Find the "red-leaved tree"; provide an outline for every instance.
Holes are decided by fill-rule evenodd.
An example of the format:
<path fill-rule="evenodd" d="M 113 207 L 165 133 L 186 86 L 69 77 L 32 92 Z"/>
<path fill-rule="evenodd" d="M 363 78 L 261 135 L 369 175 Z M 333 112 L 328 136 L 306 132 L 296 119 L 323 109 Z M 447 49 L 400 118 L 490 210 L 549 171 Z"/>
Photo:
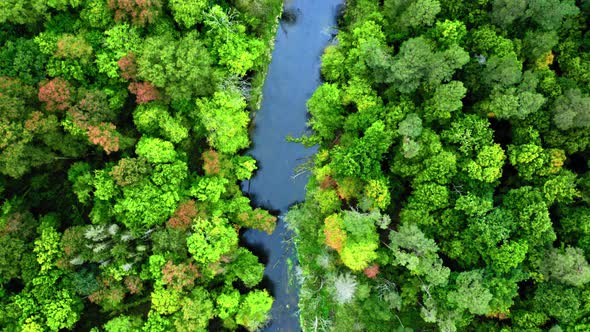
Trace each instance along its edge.
<path fill-rule="evenodd" d="M 118 61 L 118 65 L 121 71 L 121 77 L 127 80 L 135 80 L 137 76 L 137 70 L 138 72 L 137 65 L 135 55 L 133 52 L 129 52 L 126 56 L 123 57 Z"/>
<path fill-rule="evenodd" d="M 109 0 L 108 2 L 109 8 L 115 11 L 115 20 L 119 21 L 123 20 L 130 19 L 133 24 L 140 26 L 144 26 L 149 23 L 153 23 L 160 14 L 162 8 L 162 4 L 161 0 Z"/>
<path fill-rule="evenodd" d="M 196 205 L 194 200 L 190 200 L 179 205 L 172 217 L 168 220 L 167 225 L 169 228 L 182 230 L 186 231 L 191 227 L 193 219 L 197 216 L 197 212 Z"/>
<path fill-rule="evenodd" d="M 151 83 L 147 82 L 132 82 L 128 88 L 130 92 L 136 95 L 136 104 L 143 104 L 152 101 L 161 99 L 161 95 L 157 88 L 152 85 Z"/>
<path fill-rule="evenodd" d="M 195 265 L 191 261 L 189 264 L 185 264 L 181 263 L 176 266 L 172 261 L 168 261 L 162 269 L 162 281 L 166 284 L 177 290 L 181 290 L 182 288 L 186 287 L 190 289 L 194 284 L 194 280 L 200 275 Z"/>
<path fill-rule="evenodd" d="M 87 126 L 87 132 L 88 138 L 90 142 L 96 145 L 100 145 L 108 155 L 109 153 L 119 151 L 119 135 L 116 131 L 116 126 L 111 123 L 102 123 L 97 126 Z"/>
<path fill-rule="evenodd" d="M 364 269 L 364 273 L 368 278 L 372 279 L 376 278 L 379 272 L 379 266 L 378 264 L 374 264 Z"/>
<path fill-rule="evenodd" d="M 45 106 L 47 110 L 54 111 L 58 110 L 63 111 L 71 106 L 72 89 L 68 82 L 61 78 L 55 78 L 47 82 L 42 83 L 39 89 L 38 97 L 41 102 L 46 102 Z"/>

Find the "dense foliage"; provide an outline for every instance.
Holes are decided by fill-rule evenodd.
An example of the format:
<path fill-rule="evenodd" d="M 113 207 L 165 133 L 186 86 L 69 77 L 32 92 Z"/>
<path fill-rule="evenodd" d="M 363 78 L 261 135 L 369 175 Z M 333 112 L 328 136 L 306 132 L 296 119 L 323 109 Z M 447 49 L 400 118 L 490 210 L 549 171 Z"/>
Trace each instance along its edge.
<path fill-rule="evenodd" d="M 306 202 L 290 210 L 287 220 L 296 232 L 301 269 L 301 322 L 306 331 L 543 331 L 586 331 L 590 329 L 590 170 L 590 33 L 588 26 L 590 2 L 569 0 L 348 0 L 337 39 L 322 56 L 323 83 L 308 102 L 312 135 L 301 139 L 304 143 L 321 145 L 312 166 Z"/>
<path fill-rule="evenodd" d="M 0 0 L 0 296 L 0 331 L 202 331 L 207 329 L 256 330 L 266 322 L 273 298 L 259 286 L 265 268 L 250 251 L 238 245 L 239 228 L 250 227 L 272 232 L 276 218 L 263 210 L 253 209 L 238 187 L 238 181 L 250 178 L 257 165 L 252 158 L 238 154 L 248 146 L 249 112 L 257 107 L 282 3 L 277 0 L 184 1 L 180 0 Z"/>

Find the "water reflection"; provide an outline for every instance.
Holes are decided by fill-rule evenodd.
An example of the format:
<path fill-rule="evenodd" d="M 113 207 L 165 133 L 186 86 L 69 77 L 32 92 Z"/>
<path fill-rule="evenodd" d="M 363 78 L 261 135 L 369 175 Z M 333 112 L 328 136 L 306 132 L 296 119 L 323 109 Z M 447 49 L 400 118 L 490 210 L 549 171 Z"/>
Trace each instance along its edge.
<path fill-rule="evenodd" d="M 308 173 L 293 178 L 296 167 L 315 153 L 316 148 L 307 149 L 297 143 L 288 143 L 285 138 L 289 136 L 298 137 L 308 131 L 306 103 L 320 83 L 320 58 L 323 50 L 333 38 L 337 15 L 343 0 L 294 0 L 286 2 L 273 53 L 273 59 L 270 65 L 263 92 L 263 101 L 261 109 L 256 113 L 252 135 L 253 144 L 248 153 L 257 160 L 259 169 L 251 180 L 242 183 L 242 189 L 251 199 L 254 205 L 275 211 L 275 215 L 283 215 L 291 205 L 304 199 Z M 262 262 L 267 262 L 265 274 L 275 300 L 271 313 L 272 319 L 264 331 L 300 331 L 297 303 L 297 288 L 295 280 L 289 280 L 292 273 L 289 269 L 297 264 L 295 252 L 292 241 L 294 235 L 286 228 L 283 220 L 280 217 L 275 231 L 272 235 L 254 230 L 247 230 L 242 233 L 242 243 L 260 257 Z"/>

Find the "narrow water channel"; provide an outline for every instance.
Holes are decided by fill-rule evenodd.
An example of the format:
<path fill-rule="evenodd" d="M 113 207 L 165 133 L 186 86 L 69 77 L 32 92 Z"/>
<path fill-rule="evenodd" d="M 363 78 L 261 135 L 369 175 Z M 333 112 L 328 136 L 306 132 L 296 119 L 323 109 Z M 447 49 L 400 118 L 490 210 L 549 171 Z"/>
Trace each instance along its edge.
<path fill-rule="evenodd" d="M 263 103 L 254 120 L 254 128 L 252 135 L 253 146 L 248 153 L 258 161 L 258 170 L 252 180 L 242 183 L 242 190 L 249 195 L 256 206 L 263 207 L 281 215 L 287 212 L 288 208 L 295 203 L 303 200 L 305 196 L 305 188 L 308 178 L 304 175 L 293 178 L 296 167 L 316 152 L 314 148 L 308 149 L 299 144 L 285 142 L 288 135 L 299 137 L 308 130 L 306 126 L 307 118 L 306 102 L 320 83 L 320 57 L 324 49 L 333 37 L 337 13 L 343 0 L 286 0 L 285 6 L 286 18 L 281 23 L 278 30 L 272 59 L 263 90 Z M 298 302 L 296 280 L 289 281 L 289 262 L 296 264 L 296 257 L 292 240 L 292 233 L 286 229 L 283 221 L 281 217 L 275 231 L 271 236 L 255 230 L 247 230 L 242 235 L 242 242 L 260 256 L 263 262 L 267 264 L 265 272 L 265 281 L 275 299 L 271 314 L 272 319 L 264 331 L 300 331 L 297 303 Z"/>

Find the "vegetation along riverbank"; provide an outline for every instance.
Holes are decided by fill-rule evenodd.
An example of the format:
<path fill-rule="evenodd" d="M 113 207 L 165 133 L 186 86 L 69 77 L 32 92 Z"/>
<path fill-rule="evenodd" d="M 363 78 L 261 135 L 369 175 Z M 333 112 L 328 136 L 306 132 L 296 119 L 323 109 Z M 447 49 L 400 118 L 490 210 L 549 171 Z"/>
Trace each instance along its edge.
<path fill-rule="evenodd" d="M 590 268 L 587 261 L 590 253 L 590 173 L 588 169 L 590 137 L 590 48 L 588 26 L 590 2 L 567 0 L 489 0 L 473 1 L 415 0 L 348 0 L 336 40 L 323 54 L 322 73 L 324 81 L 308 102 L 312 134 L 301 141 L 321 147 L 314 160 L 305 203 L 293 208 L 286 218 L 297 234 L 297 247 L 301 268 L 300 319 L 305 331 L 590 331 Z"/>
<path fill-rule="evenodd" d="M 238 229 L 247 227 L 272 232 L 276 219 L 264 210 L 253 208 L 237 182 L 250 178 L 257 165 L 253 158 L 239 154 L 250 145 L 248 129 L 250 114 L 257 107 L 283 2 L 276 0 L 193 1 L 171 0 L 13 0 L 0 2 L 0 188 L 2 204 L 0 220 L 0 331 L 188 331 L 257 329 L 265 323 L 274 298 L 259 285 L 265 268 L 249 250 L 238 245 Z"/>

